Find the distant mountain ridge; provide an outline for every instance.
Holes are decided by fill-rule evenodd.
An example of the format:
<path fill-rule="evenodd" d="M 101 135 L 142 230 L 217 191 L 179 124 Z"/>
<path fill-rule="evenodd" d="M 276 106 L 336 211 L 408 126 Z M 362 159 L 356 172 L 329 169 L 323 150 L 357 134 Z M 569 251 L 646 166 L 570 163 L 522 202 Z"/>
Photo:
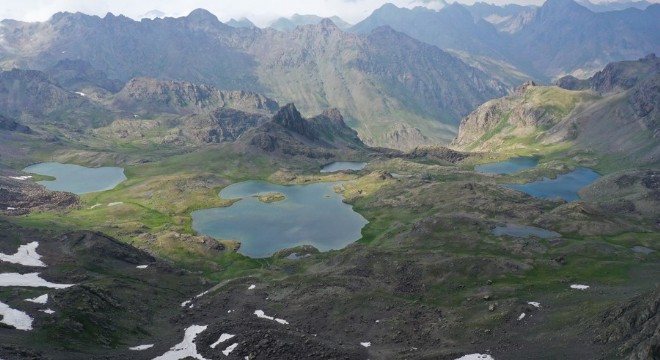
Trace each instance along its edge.
<path fill-rule="evenodd" d="M 4 40 L 0 50 L 0 66 L 39 69 L 50 69 L 60 62 L 83 61 L 112 79 L 124 82 L 136 77 L 143 77 L 208 84 L 220 89 L 237 89 L 261 93 L 282 103 L 294 102 L 304 114 L 317 114 L 334 107 L 338 108 L 364 141 L 370 144 L 409 148 L 426 143 L 448 142 L 455 134 L 459 119 L 484 101 L 507 94 L 507 86 L 491 76 L 464 63 L 450 54 L 391 30 L 381 29 L 367 36 L 342 32 L 332 21 L 325 19 L 318 24 L 299 27 L 289 32 L 282 32 L 271 29 L 235 28 L 222 23 L 210 12 L 199 9 L 184 17 L 134 21 L 126 17 L 109 14 L 103 18 L 81 14 L 58 13 L 44 23 L 23 23 L 5 20 L 0 30 Z"/>
<path fill-rule="evenodd" d="M 619 11 L 594 12 L 571 0 L 548 0 L 540 7 L 500 7 L 479 3 L 469 6 L 454 4 L 437 11 L 421 8 L 409 9 L 399 8 L 391 4 L 384 5 L 370 16 L 349 30 L 361 33 L 368 33 L 378 26 L 387 25 L 418 39 L 445 49 L 468 53 L 474 57 L 485 56 L 492 60 L 503 61 L 514 66 L 517 70 L 543 80 L 548 80 L 569 74 L 578 76 L 589 75 L 611 62 L 639 58 L 649 53 L 660 53 L 660 4 L 653 4 L 642 10 L 631 8 Z"/>
<path fill-rule="evenodd" d="M 299 26 L 310 25 L 317 25 L 325 18 L 320 16 L 314 15 L 307 15 L 295 14 L 290 17 L 285 17 L 279 18 L 272 22 L 269 27 L 277 30 L 284 31 L 290 31 L 294 29 Z M 337 16 L 333 16 L 328 18 L 338 27 L 343 30 L 345 30 L 352 26 L 352 25 Z"/>

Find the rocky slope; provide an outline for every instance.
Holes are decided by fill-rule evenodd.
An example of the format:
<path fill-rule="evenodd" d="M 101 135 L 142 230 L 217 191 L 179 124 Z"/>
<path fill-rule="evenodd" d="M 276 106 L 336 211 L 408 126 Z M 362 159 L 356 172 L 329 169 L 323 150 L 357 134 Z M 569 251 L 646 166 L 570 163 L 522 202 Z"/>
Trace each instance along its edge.
<path fill-rule="evenodd" d="M 657 140 L 660 135 L 660 73 L 658 69 L 659 60 L 652 55 L 637 61 L 617 63 L 610 65 L 580 86 L 594 89 L 585 91 L 573 91 L 555 87 L 535 86 L 531 82 L 521 88 L 512 96 L 490 101 L 480 107 L 462 121 L 457 138 L 452 143 L 456 148 L 483 151 L 509 151 L 542 152 L 552 148 L 569 146 L 610 155 L 620 162 L 628 161 L 632 164 L 657 164 L 660 147 Z M 575 87 L 573 83 L 564 79 L 561 85 Z"/>
<path fill-rule="evenodd" d="M 42 72 L 30 70 L 12 69 L 14 70 L 0 72 L 0 107 L 5 115 L 18 120 L 26 125 L 39 124 L 50 124 L 58 127 L 85 128 L 99 126 L 109 123 L 112 117 L 109 110 L 79 94 L 65 90 L 50 79 Z"/>
<path fill-rule="evenodd" d="M 113 358 L 135 358 L 136 352 L 128 350 L 129 346 L 135 346 L 144 333 L 161 333 L 164 338 L 179 336 L 164 317 L 180 308 L 179 304 L 184 299 L 201 291 L 205 287 L 199 277 L 183 271 L 145 252 L 100 233 L 88 231 L 59 232 L 50 230 L 36 230 L 22 227 L 0 220 L 0 253 L 13 254 L 20 245 L 37 242 L 36 252 L 47 267 L 41 268 L 11 264 L 0 261 L 0 273 L 39 271 L 39 275 L 52 282 L 75 285 L 62 289 L 49 289 L 20 286 L 2 287 L 11 290 L 0 293 L 0 301 L 25 313 L 33 319 L 32 330 L 28 332 L 18 331 L 11 326 L 0 326 L 0 357 L 8 359 L 92 359 L 107 358 L 109 352 L 116 353 Z M 45 294 L 49 294 L 44 305 L 24 301 Z M 47 342 L 31 338 L 48 338 Z M 50 309 L 53 313 L 44 313 L 44 309 Z"/>
<path fill-rule="evenodd" d="M 22 23 L 5 20 L 0 30 L 7 46 L 0 49 L 0 63 L 3 68 L 18 67 L 40 69 L 53 68 L 59 61 L 86 61 L 109 78 L 127 81 L 137 76 L 204 83 L 220 88 L 260 92 L 283 103 L 295 102 L 303 113 L 309 116 L 336 106 L 366 143 L 405 147 L 421 141 L 429 143 L 448 142 L 454 135 L 459 119 L 485 100 L 504 95 L 508 91 L 501 82 L 433 46 L 425 44 L 394 31 L 381 29 L 367 36 L 345 33 L 328 19 L 284 33 L 272 29 L 234 28 L 219 22 L 215 16 L 203 10 L 195 10 L 187 17 L 134 21 L 125 17 L 109 15 L 103 18 L 79 14 L 58 13 L 44 23 Z M 403 128 L 418 129 L 425 137 L 418 136 L 417 131 L 399 131 Z"/>
<path fill-rule="evenodd" d="M 244 132 L 263 123 L 278 107 L 277 103 L 263 95 L 244 91 L 224 91 L 208 85 L 143 78 L 132 79 L 115 94 L 104 87 L 111 85 L 100 80 L 105 78 L 95 71 L 77 72 L 59 68 L 68 66 L 75 67 L 78 62 L 72 62 L 48 70 L 50 75 L 37 71 L 15 70 L 0 73 L 0 101 L 8 115 L 20 120 L 20 122 L 4 117 L 0 117 L 0 130 L 27 133 L 36 132 L 51 140 L 57 140 L 56 136 L 63 138 L 93 134 L 104 139 L 138 144 L 142 143 L 196 145 L 236 140 Z M 71 89 L 66 89 L 51 79 L 59 79 L 69 85 Z"/>
<path fill-rule="evenodd" d="M 12 131 L 17 132 L 29 134 L 33 131 L 27 126 L 21 124 L 17 122 L 2 115 L 0 115 L 0 130 Z"/>
<path fill-rule="evenodd" d="M 14 215 L 22 215 L 34 211 L 60 210 L 77 206 L 79 203 L 78 197 L 71 193 L 55 191 L 49 191 L 44 187 L 35 183 L 31 180 L 21 180 L 16 178 L 22 176 L 14 172 L 0 171 L 0 214 Z"/>
<path fill-rule="evenodd" d="M 170 113 L 184 115 L 212 112 L 220 108 L 228 108 L 256 114 L 270 114 L 278 109 L 278 103 L 260 94 L 244 91 L 227 91 L 203 84 L 194 84 L 190 82 L 172 81 L 167 81 L 150 78 L 133 78 L 113 98 L 113 106 L 124 111 L 139 113 Z"/>
<path fill-rule="evenodd" d="M 253 149 L 275 155 L 288 157 L 299 156 L 310 158 L 332 159 L 340 153 L 363 151 L 366 147 L 358 137 L 356 132 L 346 125 L 340 112 L 336 109 L 332 109 L 310 119 L 304 119 L 292 102 L 283 107 L 273 116 L 271 120 L 256 128 L 247 132 L 239 141 L 239 146 L 248 150 Z"/>

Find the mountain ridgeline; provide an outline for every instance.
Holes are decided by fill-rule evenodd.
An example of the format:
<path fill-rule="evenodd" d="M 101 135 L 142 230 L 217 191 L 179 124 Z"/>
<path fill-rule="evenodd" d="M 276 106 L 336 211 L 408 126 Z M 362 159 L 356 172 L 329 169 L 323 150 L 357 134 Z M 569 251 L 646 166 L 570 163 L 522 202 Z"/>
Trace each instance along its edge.
<path fill-rule="evenodd" d="M 386 4 L 349 30 L 359 33 L 368 33 L 377 27 L 386 25 L 420 40 L 444 49 L 458 52 L 477 66 L 495 72 L 501 72 L 504 79 L 516 80 L 521 72 L 540 80 L 547 81 L 568 74 L 579 76 L 590 75 L 611 62 L 639 58 L 649 53 L 660 53 L 660 4 L 653 4 L 643 10 L 632 8 L 619 11 L 594 12 L 571 0 L 548 0 L 540 7 L 507 6 L 501 7 L 479 3 L 467 7 L 456 3 L 437 11 L 419 7 L 412 9 L 399 8 L 391 4 Z"/>
<path fill-rule="evenodd" d="M 85 73 L 108 91 L 117 89 L 95 70 L 102 72 L 108 78 L 126 82 L 135 77 L 146 77 L 208 84 L 218 88 L 259 92 L 282 103 L 295 102 L 304 115 L 313 115 L 334 107 L 338 108 L 367 144 L 407 148 L 424 143 L 447 142 L 454 136 L 459 119 L 484 101 L 505 95 L 509 89 L 500 81 L 434 46 L 429 45 L 387 28 L 378 29 L 367 36 L 344 32 L 327 18 L 318 24 L 299 27 L 285 33 L 273 29 L 237 28 L 222 24 L 212 13 L 199 9 L 185 17 L 135 21 L 123 16 L 107 15 L 103 18 L 76 13 L 59 13 L 43 23 L 25 23 L 4 19 L 0 32 L 4 40 L 0 53 L 0 66 L 6 69 L 16 67 L 29 69 L 46 70 L 67 65 L 67 74 L 58 77 L 69 86 L 81 86 L 77 91 L 88 85 L 77 80 L 70 68 L 74 61 L 81 61 L 79 73 Z M 82 68 L 86 62 L 92 69 Z"/>

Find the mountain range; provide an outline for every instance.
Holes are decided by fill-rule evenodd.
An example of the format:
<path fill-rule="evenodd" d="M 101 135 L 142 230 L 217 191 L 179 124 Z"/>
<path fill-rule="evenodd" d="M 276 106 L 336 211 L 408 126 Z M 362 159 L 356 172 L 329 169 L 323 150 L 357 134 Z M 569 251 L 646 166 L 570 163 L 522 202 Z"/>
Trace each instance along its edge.
<path fill-rule="evenodd" d="M 391 4 L 386 4 L 372 13 L 369 17 L 352 27 L 349 31 L 367 33 L 379 26 L 389 26 L 413 37 L 444 49 L 462 53 L 465 58 L 484 68 L 493 68 L 492 62 L 502 62 L 522 73 L 541 81 L 547 81 L 569 74 L 579 76 L 590 75 L 611 62 L 639 58 L 651 53 L 660 52 L 660 4 L 648 5 L 644 10 L 629 8 L 619 11 L 594 12 L 572 0 L 548 0 L 541 7 L 509 6 L 501 7 L 479 3 L 469 6 L 454 4 L 437 11 L 419 7 L 413 9 L 399 8 Z M 503 72 L 508 67 L 500 65 L 499 71 Z"/>
<path fill-rule="evenodd" d="M 204 10 L 195 10 L 188 17 L 134 21 L 126 17 L 109 14 L 103 18 L 81 14 L 59 13 L 44 23 L 27 23 L 5 20 L 0 30 L 4 40 L 0 49 L 0 62 L 3 68 L 49 69 L 61 62 L 86 61 L 93 70 L 83 68 L 79 72 L 100 71 L 109 79 L 117 79 L 123 83 L 137 76 L 208 84 L 221 89 L 254 91 L 265 94 L 281 103 L 295 102 L 299 110 L 310 116 L 334 107 L 338 108 L 367 144 L 407 148 L 425 143 L 448 142 L 454 135 L 459 119 L 485 100 L 507 94 L 507 85 L 434 46 L 429 45 L 385 27 L 364 36 L 344 32 L 329 20 L 283 32 L 271 29 L 235 28 L 219 22 L 215 16 Z M 114 85 L 106 84 L 105 88 L 115 91 Z"/>

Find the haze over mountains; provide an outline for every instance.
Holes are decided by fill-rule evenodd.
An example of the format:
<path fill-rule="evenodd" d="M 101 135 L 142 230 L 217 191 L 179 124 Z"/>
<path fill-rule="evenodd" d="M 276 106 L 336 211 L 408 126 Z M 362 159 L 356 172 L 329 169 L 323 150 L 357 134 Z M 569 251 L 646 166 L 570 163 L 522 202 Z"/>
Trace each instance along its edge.
<path fill-rule="evenodd" d="M 4 20 L 0 29 L 0 66 L 6 70 L 13 68 L 47 70 L 55 81 L 68 81 L 69 89 L 76 80 L 62 78 L 67 71 L 87 72 L 85 76 L 103 78 L 101 87 L 114 94 L 131 78 L 146 77 L 206 84 L 225 90 L 242 90 L 262 93 L 280 103 L 293 102 L 305 116 L 312 116 L 332 107 L 337 107 L 366 144 L 406 149 L 425 144 L 447 143 L 455 136 L 459 120 L 485 101 L 508 94 L 517 85 L 530 78 L 544 84 L 567 73 L 583 77 L 601 69 L 608 62 L 638 58 L 660 50 L 660 5 L 656 4 L 618 11 L 594 12 L 571 0 L 549 0 L 540 7 L 512 5 L 500 6 L 477 3 L 473 5 L 439 4 L 438 11 L 423 7 L 408 9 L 386 4 L 352 27 L 337 17 L 334 22 L 314 15 L 296 15 L 276 21 L 271 29 L 259 29 L 246 19 L 223 23 L 207 11 L 199 9 L 182 18 L 158 18 L 135 21 L 121 15 L 90 16 L 79 13 L 58 13 L 46 22 L 32 23 Z"/>
<path fill-rule="evenodd" d="M 546 81 L 568 74 L 579 75 L 590 74 L 601 69 L 609 62 L 643 57 L 647 54 L 660 51 L 660 4 L 650 5 L 644 10 L 630 8 L 620 11 L 594 12 L 571 0 L 548 0 L 540 8 L 517 6 L 499 7 L 480 3 L 470 6 L 452 4 L 437 12 L 420 7 L 413 9 L 399 8 L 390 4 L 383 6 L 366 19 L 352 27 L 351 31 L 366 33 L 377 27 L 386 25 L 411 36 L 444 49 L 464 52 L 477 59 L 499 60 L 512 65 L 519 71 L 530 75 L 539 80 Z"/>
<path fill-rule="evenodd" d="M 16 67 L 34 69 L 50 68 L 62 60 L 73 59 L 86 61 L 109 77 L 124 82 L 136 76 L 142 76 L 206 83 L 222 89 L 235 89 L 262 92 L 282 103 L 294 102 L 305 115 L 317 114 L 330 107 L 337 107 L 368 144 L 410 147 L 408 134 L 412 134 L 416 142 L 448 142 L 454 135 L 459 119 L 485 100 L 503 95 L 508 91 L 504 84 L 441 50 L 389 29 L 380 29 L 368 35 L 358 35 L 344 32 L 328 20 L 284 33 L 272 29 L 234 28 L 221 23 L 215 16 L 203 10 L 196 10 L 186 17 L 136 21 L 120 16 L 109 15 L 103 18 L 78 14 L 59 13 L 46 23 L 3 22 L 2 32 L 5 40 L 0 55 L 3 68 Z"/>

